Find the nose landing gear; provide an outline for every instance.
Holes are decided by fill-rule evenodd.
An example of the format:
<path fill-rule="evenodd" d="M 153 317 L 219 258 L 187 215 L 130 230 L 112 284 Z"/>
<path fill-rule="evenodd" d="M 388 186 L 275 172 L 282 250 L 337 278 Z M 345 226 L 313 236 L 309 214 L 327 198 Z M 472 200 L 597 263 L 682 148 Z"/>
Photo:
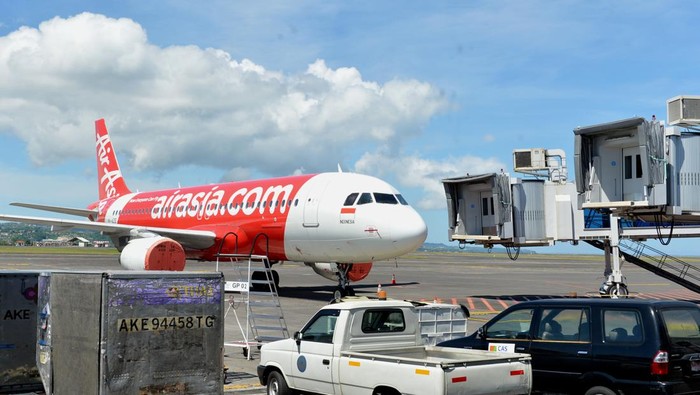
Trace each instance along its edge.
<path fill-rule="evenodd" d="M 333 297 L 334 300 L 339 300 L 346 296 L 355 296 L 354 289 L 350 286 L 350 282 L 348 278 L 348 272 L 352 269 L 352 264 L 337 263 L 338 273 L 337 271 L 338 279 L 338 286 L 334 292 Z"/>

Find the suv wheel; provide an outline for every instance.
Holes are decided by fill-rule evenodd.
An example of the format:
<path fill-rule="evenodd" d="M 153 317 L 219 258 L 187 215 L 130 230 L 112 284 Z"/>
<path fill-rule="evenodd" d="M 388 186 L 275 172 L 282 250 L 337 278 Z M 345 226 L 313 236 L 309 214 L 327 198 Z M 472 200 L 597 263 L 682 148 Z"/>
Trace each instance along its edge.
<path fill-rule="evenodd" d="M 585 393 L 585 395 L 617 395 L 617 392 L 614 391 L 604 386 L 596 386 L 589 389 Z"/>

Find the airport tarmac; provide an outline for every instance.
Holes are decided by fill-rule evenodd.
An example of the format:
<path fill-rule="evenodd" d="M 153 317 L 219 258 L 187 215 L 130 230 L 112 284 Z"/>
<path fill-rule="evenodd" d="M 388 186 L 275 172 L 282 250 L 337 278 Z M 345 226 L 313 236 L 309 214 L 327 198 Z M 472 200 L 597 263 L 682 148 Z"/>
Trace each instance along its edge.
<path fill-rule="evenodd" d="M 511 261 L 506 254 L 457 252 L 451 253 L 436 253 L 418 252 L 390 261 L 375 262 L 367 279 L 353 285 L 357 295 L 375 296 L 378 283 L 386 291 L 389 298 L 463 304 L 473 312 L 468 324 L 468 333 L 473 332 L 484 322 L 505 308 L 520 301 L 539 298 L 597 296 L 597 290 L 603 280 L 603 256 L 573 255 L 524 254 L 516 261 Z M 315 273 L 303 264 L 289 262 L 274 266 L 280 276 L 280 299 L 290 334 L 297 330 L 321 307 L 330 301 L 335 284 Z M 0 270 L 120 270 L 117 255 L 68 255 L 0 254 Z M 650 299 L 668 299 L 689 300 L 700 304 L 700 295 L 628 263 L 622 267 L 632 297 Z M 260 355 L 255 348 L 250 360 L 245 359 L 240 347 L 225 347 L 225 364 L 230 368 L 227 377 L 226 393 L 264 393 L 258 382 L 255 369 Z M 245 308 L 240 294 L 233 294 L 234 304 L 226 318 L 225 339 L 228 343 L 243 338 L 234 317 L 245 318 Z M 217 264 L 210 262 L 188 262 L 186 271 L 214 271 Z M 239 275 L 230 263 L 220 263 L 220 269 L 228 279 L 237 280 Z"/>

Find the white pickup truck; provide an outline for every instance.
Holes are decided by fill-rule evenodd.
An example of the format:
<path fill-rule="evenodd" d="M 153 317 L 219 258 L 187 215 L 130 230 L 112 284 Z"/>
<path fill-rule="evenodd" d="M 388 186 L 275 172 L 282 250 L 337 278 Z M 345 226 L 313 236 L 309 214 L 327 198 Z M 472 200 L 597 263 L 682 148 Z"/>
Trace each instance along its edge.
<path fill-rule="evenodd" d="M 285 395 L 300 391 L 322 394 L 365 394 L 380 395 L 417 394 L 529 394 L 532 385 L 530 355 L 449 348 L 424 345 L 421 339 L 416 311 L 412 303 L 401 301 L 364 300 L 340 302 L 323 307 L 293 338 L 262 345 L 258 377 L 270 395 Z"/>

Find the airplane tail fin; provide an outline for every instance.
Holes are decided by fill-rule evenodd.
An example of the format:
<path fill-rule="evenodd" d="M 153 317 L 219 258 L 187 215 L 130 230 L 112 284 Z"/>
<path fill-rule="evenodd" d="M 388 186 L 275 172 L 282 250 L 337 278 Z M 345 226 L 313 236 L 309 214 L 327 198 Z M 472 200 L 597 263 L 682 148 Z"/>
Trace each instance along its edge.
<path fill-rule="evenodd" d="M 97 160 L 99 200 L 116 197 L 131 193 L 124 180 L 108 133 L 104 119 L 95 120 L 96 136 L 96 148 Z"/>

